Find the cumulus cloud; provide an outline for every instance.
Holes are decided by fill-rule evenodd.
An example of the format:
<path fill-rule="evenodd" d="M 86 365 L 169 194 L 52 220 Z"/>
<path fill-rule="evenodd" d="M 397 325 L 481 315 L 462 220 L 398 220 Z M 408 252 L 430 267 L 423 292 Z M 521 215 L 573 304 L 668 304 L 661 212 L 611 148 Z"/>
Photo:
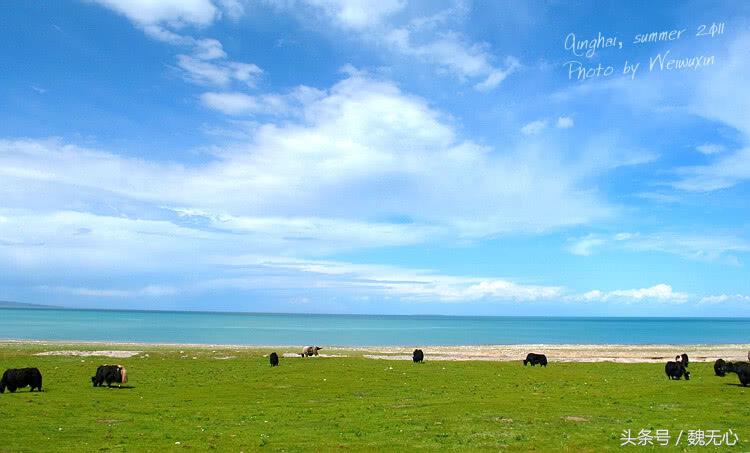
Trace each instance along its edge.
<path fill-rule="evenodd" d="M 164 206 L 191 207 L 214 213 L 227 213 L 237 216 L 257 215 L 341 218 L 368 221 L 406 215 L 417 223 L 440 226 L 462 236 L 473 237 L 512 231 L 539 231 L 584 223 L 608 215 L 612 208 L 583 187 L 579 170 L 557 160 L 548 145 L 519 145 L 500 153 L 457 136 L 455 129 L 421 99 L 403 93 L 394 84 L 353 75 L 334 86 L 322 97 L 310 96 L 302 105 L 297 122 L 261 124 L 255 129 L 251 143 L 217 151 L 214 160 L 205 165 L 191 167 L 123 158 L 112 154 L 52 142 L 28 141 L 3 141 L 0 145 L 0 175 L 16 178 L 17 188 L 46 184 L 49 193 L 75 193 L 83 188 Z M 473 181 L 471 194 L 464 191 L 466 181 Z"/>
<path fill-rule="evenodd" d="M 572 117 L 566 116 L 562 116 L 558 118 L 556 123 L 556 127 L 562 129 L 566 129 L 570 128 L 574 126 L 574 121 Z"/>
<path fill-rule="evenodd" d="M 521 128 L 521 133 L 525 135 L 536 135 L 546 128 L 547 124 L 546 120 L 537 120 L 532 122 L 528 123 Z"/>
<path fill-rule="evenodd" d="M 654 286 L 645 288 L 617 290 L 610 291 L 592 290 L 581 295 L 573 297 L 580 300 L 589 301 L 605 301 L 614 300 L 623 302 L 649 300 L 672 302 L 686 302 L 690 297 L 687 293 L 675 292 L 670 285 L 661 283 Z"/>
<path fill-rule="evenodd" d="M 106 288 L 80 280 L 152 273 L 211 277 L 212 283 L 191 290 L 214 287 L 264 288 L 262 278 L 231 274 L 221 283 L 215 279 L 247 256 L 283 256 L 308 259 L 335 253 L 377 247 L 469 240 L 510 232 L 546 231 L 603 218 L 612 208 L 584 186 L 581 170 L 557 158 L 553 144 L 511 144 L 499 151 L 462 138 L 447 117 L 420 98 L 403 92 L 393 83 L 358 74 L 348 77 L 323 92 L 299 88 L 285 95 L 297 107 L 279 122 L 256 123 L 247 142 L 212 150 L 206 161 L 187 164 L 133 158 L 68 144 L 59 140 L 0 140 L 0 266 L 20 275 L 53 276 L 63 269 L 72 282 L 48 286 L 112 290 L 108 297 L 148 297 L 147 286 L 181 288 L 172 282 L 144 282 L 140 288 Z M 448 301 L 489 299 L 528 300 L 550 299 L 562 293 L 558 286 L 531 285 L 503 278 L 476 278 L 399 270 L 364 285 L 379 294 L 422 299 L 433 297 Z M 318 279 L 319 272 L 315 280 L 301 280 L 308 285 L 346 285 Z M 472 181 L 472 191 L 466 191 L 466 181 Z"/>

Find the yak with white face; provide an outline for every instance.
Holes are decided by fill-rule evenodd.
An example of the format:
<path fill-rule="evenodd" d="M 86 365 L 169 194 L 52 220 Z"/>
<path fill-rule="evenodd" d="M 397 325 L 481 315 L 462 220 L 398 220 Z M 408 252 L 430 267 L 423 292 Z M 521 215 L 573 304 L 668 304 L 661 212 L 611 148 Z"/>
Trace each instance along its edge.
<path fill-rule="evenodd" d="M 97 368 L 96 375 L 90 378 L 94 386 L 95 387 L 102 386 L 105 382 L 109 388 L 114 383 L 119 385 L 127 383 L 127 370 L 122 365 L 102 365 Z"/>
<path fill-rule="evenodd" d="M 305 346 L 301 354 L 302 357 L 319 356 L 318 351 L 322 349 L 322 347 L 316 346 Z"/>

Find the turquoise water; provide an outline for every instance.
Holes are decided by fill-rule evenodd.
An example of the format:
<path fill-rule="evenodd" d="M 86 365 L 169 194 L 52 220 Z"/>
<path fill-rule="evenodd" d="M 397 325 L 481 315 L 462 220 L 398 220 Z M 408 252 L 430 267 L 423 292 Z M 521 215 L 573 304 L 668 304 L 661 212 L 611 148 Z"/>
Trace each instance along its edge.
<path fill-rule="evenodd" d="M 750 343 L 750 319 L 704 318 L 584 318 L 415 316 L 274 314 L 132 311 L 30 309 L 0 309 L 0 339 L 31 339 L 179 343 L 271 345 L 315 344 L 349 346 L 362 345 L 448 345 L 537 343 L 642 344 L 665 343 L 681 344 L 700 343 Z"/>

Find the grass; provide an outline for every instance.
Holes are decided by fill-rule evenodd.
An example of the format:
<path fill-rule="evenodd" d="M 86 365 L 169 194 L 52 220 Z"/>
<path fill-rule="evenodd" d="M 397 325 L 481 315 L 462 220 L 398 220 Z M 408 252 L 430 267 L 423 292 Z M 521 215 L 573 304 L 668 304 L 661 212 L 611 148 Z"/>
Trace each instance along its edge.
<path fill-rule="evenodd" d="M 132 358 L 34 356 L 35 351 L 70 348 L 69 346 L 0 345 L 0 368 L 38 366 L 44 377 L 44 393 L 30 393 L 25 389 L 0 395 L 0 451 L 158 451 L 183 449 L 229 451 L 283 450 L 288 451 L 453 449 L 537 451 L 560 450 L 581 451 L 630 450 L 619 446 L 622 430 L 667 429 L 674 434 L 687 429 L 731 429 L 741 437 L 736 448 L 748 450 L 750 431 L 750 388 L 739 387 L 736 376 L 714 377 L 711 364 L 690 363 L 691 381 L 667 381 L 661 364 L 552 363 L 546 368 L 524 368 L 520 362 L 429 362 L 419 365 L 403 361 L 384 361 L 353 357 L 341 358 L 281 359 L 281 367 L 271 368 L 263 355 L 271 351 L 156 348 L 139 348 L 146 352 Z M 90 381 L 97 364 L 119 363 L 127 367 L 131 388 L 93 388 Z M 684 438 L 679 451 L 687 446 Z"/>

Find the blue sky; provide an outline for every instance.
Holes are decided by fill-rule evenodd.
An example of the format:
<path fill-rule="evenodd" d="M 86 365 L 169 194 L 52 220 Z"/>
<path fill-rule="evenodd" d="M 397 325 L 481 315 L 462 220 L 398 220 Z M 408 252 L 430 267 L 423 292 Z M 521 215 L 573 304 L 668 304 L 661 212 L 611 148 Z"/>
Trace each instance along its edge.
<path fill-rule="evenodd" d="M 73 307 L 407 314 L 658 316 L 750 316 L 750 56 L 750 5 L 737 2 L 627 2 L 488 2 L 164 0 L 53 1 L 5 2 L 1 3 L 0 55 L 0 300 L 57 304 Z M 599 36 L 616 37 L 623 47 L 596 48 L 589 59 L 564 47 L 571 33 L 584 46 Z M 586 67 L 612 66 L 612 75 L 578 80 L 568 74 L 571 60 Z M 685 29 L 678 40 L 634 44 L 636 34 Z M 676 60 L 708 62 L 700 67 L 668 70 L 651 63 L 658 54 Z M 700 26 L 724 22 L 723 34 L 696 36 Z M 634 77 L 621 74 L 625 61 L 641 64 Z"/>

